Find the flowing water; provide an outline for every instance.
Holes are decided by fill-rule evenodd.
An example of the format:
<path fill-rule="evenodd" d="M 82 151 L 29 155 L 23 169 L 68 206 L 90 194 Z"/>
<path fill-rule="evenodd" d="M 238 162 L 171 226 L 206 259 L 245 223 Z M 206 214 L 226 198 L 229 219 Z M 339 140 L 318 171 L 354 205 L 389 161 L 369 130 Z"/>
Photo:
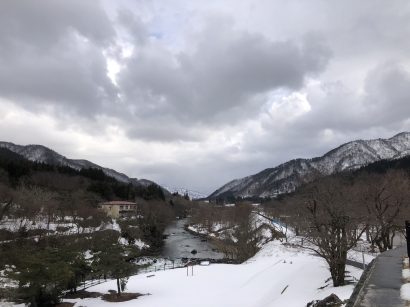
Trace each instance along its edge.
<path fill-rule="evenodd" d="M 170 259 L 189 258 L 204 258 L 219 259 L 223 258 L 223 253 L 217 251 L 213 245 L 210 242 L 203 239 L 188 232 L 184 229 L 184 225 L 188 223 L 187 219 L 182 219 L 174 222 L 165 229 L 164 234 L 168 236 L 165 240 L 165 244 L 162 252 L 162 256 Z M 196 249 L 196 255 L 190 252 Z"/>

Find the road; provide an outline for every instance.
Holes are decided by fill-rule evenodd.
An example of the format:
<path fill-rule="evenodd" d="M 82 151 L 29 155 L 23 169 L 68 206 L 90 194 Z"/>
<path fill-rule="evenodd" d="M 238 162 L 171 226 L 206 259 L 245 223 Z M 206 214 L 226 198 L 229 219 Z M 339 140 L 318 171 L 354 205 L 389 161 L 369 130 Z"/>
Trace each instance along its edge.
<path fill-rule="evenodd" d="M 359 302 L 354 306 L 367 307 L 405 307 L 405 302 L 400 297 L 400 288 L 402 284 L 402 276 L 403 258 L 407 253 L 405 247 L 400 247 L 380 254 L 375 260 L 375 264 L 365 285 L 364 286 L 363 293 Z"/>

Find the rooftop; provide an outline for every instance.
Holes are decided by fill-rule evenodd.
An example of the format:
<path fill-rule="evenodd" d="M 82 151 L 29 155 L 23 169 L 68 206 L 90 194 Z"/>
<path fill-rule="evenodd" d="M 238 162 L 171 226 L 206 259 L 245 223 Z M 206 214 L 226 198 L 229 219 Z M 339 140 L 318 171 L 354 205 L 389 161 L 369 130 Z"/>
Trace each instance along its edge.
<path fill-rule="evenodd" d="M 110 201 L 108 202 L 104 202 L 99 205 L 138 205 L 134 202 L 126 201 Z"/>

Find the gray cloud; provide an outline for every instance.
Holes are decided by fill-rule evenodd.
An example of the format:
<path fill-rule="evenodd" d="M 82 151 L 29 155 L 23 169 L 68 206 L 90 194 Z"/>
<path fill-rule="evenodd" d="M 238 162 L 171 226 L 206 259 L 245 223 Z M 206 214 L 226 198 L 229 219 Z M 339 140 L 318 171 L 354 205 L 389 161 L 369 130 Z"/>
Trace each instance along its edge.
<path fill-rule="evenodd" d="M 222 113 L 225 117 L 230 110 L 242 107 L 243 115 L 249 116 L 250 106 L 254 109 L 260 107 L 260 102 L 254 97 L 264 92 L 280 88 L 298 89 L 303 86 L 304 79 L 310 75 L 318 73 L 324 69 L 330 55 L 330 51 L 319 37 L 307 36 L 302 42 L 284 41 L 271 41 L 260 35 L 234 30 L 231 25 L 227 26 L 225 22 L 215 23 L 219 20 L 212 19 L 213 23 L 197 34 L 198 39 L 193 41 L 192 52 L 181 52 L 176 55 L 156 45 L 151 45 L 136 51 L 134 56 L 126 63 L 126 69 L 119 75 L 119 84 L 127 100 L 135 110 L 135 115 L 152 116 L 171 113 L 182 121 L 189 123 L 193 121 L 202 122 L 214 122 Z M 238 116 L 236 120 L 242 120 Z M 232 117 L 229 121 L 235 121 Z"/>
<path fill-rule="evenodd" d="M 5 117 L 0 114 L 0 127 L 8 127 L 12 121 L 13 133 L 2 130 L 2 137 L 9 141 L 42 143 L 68 155 L 78 152 L 85 155 L 94 149 L 83 150 L 92 141 L 101 154 L 88 154 L 98 162 L 137 177 L 146 177 L 172 186 L 180 185 L 208 192 L 233 178 L 247 175 L 296 157 L 310 157 L 321 154 L 341 143 L 359 138 L 387 137 L 403 130 L 410 130 L 410 62 L 409 58 L 410 4 L 404 0 L 395 1 L 386 6 L 385 1 L 335 1 L 317 0 L 306 2 L 294 0 L 256 2 L 252 0 L 237 1 L 233 0 L 196 2 L 180 0 L 170 2 L 132 1 L 117 2 L 45 0 L 0 1 L 0 111 L 9 110 L 3 99 L 15 106 Z M 25 125 L 15 120 L 19 108 L 26 110 L 24 118 L 43 116 L 53 119 L 44 123 L 50 127 L 38 129 L 41 138 L 31 139 L 24 129 L 34 131 L 38 121 Z M 115 86 L 107 75 L 107 55 L 118 62 Z M 107 145 L 119 150 L 108 152 Z"/>
<path fill-rule="evenodd" d="M 364 108 L 367 109 L 368 114 L 367 118 L 375 125 L 384 125 L 393 122 L 399 122 L 408 119 L 410 114 L 410 71 L 405 69 L 404 66 L 399 63 L 386 63 L 378 66 L 370 72 L 366 80 L 365 85 L 366 95 L 363 104 Z"/>
<path fill-rule="evenodd" d="M 17 1 L 7 0 L 0 2 L 0 96 L 11 99 L 28 108 L 33 109 L 46 105 L 51 105 L 69 112 L 89 116 L 96 113 L 102 106 L 116 99 L 116 90 L 107 76 L 106 67 L 106 61 L 102 51 L 114 42 L 115 32 L 106 14 L 98 2 L 48 0 L 39 2 L 33 1 Z"/>
<path fill-rule="evenodd" d="M 149 38 L 149 34 L 145 25 L 140 18 L 128 10 L 120 9 L 118 12 L 117 19 L 118 23 L 123 26 L 125 30 L 131 37 L 133 43 L 139 45 L 145 44 Z"/>
<path fill-rule="evenodd" d="M 25 45 L 34 49 L 46 50 L 65 37 L 69 32 L 74 31 L 95 42 L 102 46 L 110 44 L 114 36 L 115 32 L 105 12 L 100 5 L 100 1 L 87 1 L 75 0 L 71 1 L 55 0 L 45 0 L 40 2 L 27 0 L 17 1 L 9 0 L 5 0 L 0 3 L 0 40 L 8 46 L 13 45 L 17 48 Z"/>
<path fill-rule="evenodd" d="M 319 94 L 317 89 L 310 89 L 311 93 L 306 96 L 307 100 L 310 104 L 311 109 L 303 113 L 294 120 L 290 120 L 285 123 L 279 123 L 269 117 L 264 117 L 259 120 L 264 133 L 259 137 L 255 137 L 253 131 L 245 135 L 243 153 L 251 154 L 258 151 L 267 165 L 269 160 L 274 161 L 272 165 L 294 158 L 302 157 L 306 158 L 321 155 L 342 143 L 361 138 L 392 137 L 395 133 L 410 129 L 409 121 L 410 113 L 410 72 L 399 63 L 390 62 L 378 65 L 367 73 L 362 91 L 351 91 L 340 82 L 319 85 Z M 286 117 L 286 112 L 279 110 Z"/>

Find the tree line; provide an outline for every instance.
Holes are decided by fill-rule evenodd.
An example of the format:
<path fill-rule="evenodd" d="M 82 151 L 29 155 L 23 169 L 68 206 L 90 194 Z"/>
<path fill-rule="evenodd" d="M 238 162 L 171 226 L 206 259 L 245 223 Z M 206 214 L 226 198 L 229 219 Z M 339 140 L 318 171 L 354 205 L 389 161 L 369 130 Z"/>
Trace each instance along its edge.
<path fill-rule="evenodd" d="M 282 220 L 295 230 L 296 234 L 305 237 L 308 243 L 305 247 L 310 249 L 325 260 L 328 264 L 334 286 L 340 286 L 345 284 L 345 277 L 347 253 L 359 243 L 368 243 L 372 251 L 383 252 L 394 247 L 394 238 L 400 235 L 404 235 L 404 221 L 410 218 L 410 177 L 409 169 L 379 167 L 381 164 L 359 171 L 335 175 L 319 179 L 302 187 L 296 192 L 265 204 L 266 210 L 270 211 L 270 215 Z"/>
<path fill-rule="evenodd" d="M 345 285 L 346 264 L 349 251 L 359 245 L 369 247 L 370 251 L 383 252 L 394 247 L 394 240 L 404 235 L 404 221 L 410 218 L 410 156 L 395 160 L 383 160 L 355 170 L 319 178 L 302 186 L 292 193 L 280 196 L 274 199 L 260 199 L 262 211 L 267 217 L 285 226 L 270 229 L 272 238 L 286 239 L 288 229 L 292 229 L 295 234 L 303 239 L 305 243 L 301 247 L 309 249 L 325 260 L 328 265 L 334 287 Z M 191 222 L 218 239 L 213 241 L 228 257 L 243 261 L 254 255 L 266 240 L 261 234 L 261 229 L 255 222 L 251 213 L 258 210 L 252 206 L 252 199 L 219 199 L 212 204 L 204 203 L 195 207 L 192 212 Z M 231 208 L 224 205 L 231 202 L 237 204 Z"/>

